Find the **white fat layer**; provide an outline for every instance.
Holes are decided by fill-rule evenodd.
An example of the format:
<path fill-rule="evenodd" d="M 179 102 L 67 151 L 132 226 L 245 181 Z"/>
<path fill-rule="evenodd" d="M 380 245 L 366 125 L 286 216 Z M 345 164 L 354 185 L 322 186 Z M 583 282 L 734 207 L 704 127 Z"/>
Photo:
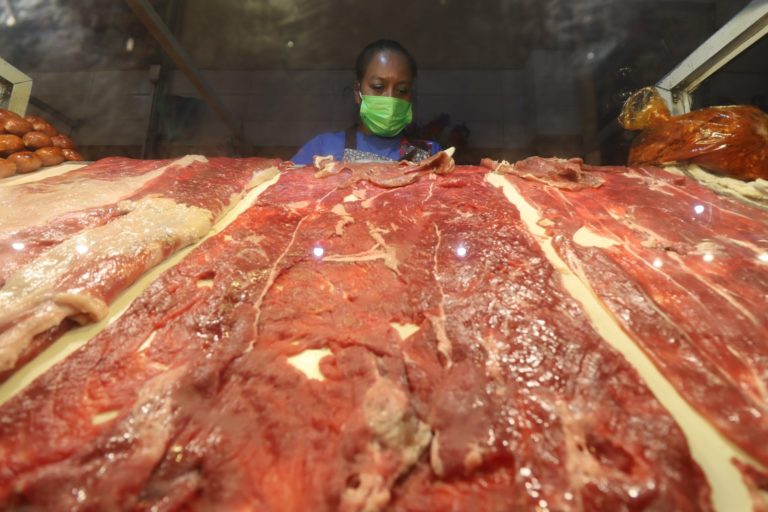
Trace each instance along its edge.
<path fill-rule="evenodd" d="M 342 203 L 338 203 L 331 208 L 331 212 L 337 215 L 342 217 L 349 216 L 349 214 Z"/>
<path fill-rule="evenodd" d="M 0 232 L 11 232 L 29 226 L 41 225 L 50 220 L 72 211 L 98 207 L 116 203 L 131 195 L 144 185 L 162 174 L 171 166 L 185 166 L 197 161 L 206 162 L 205 156 L 185 156 L 157 169 L 138 176 L 125 176 L 110 180 L 95 180 L 83 175 L 79 180 L 43 187 L 39 190 L 19 190 L 13 186 L 0 188 L 0 211 L 14 211 L 13 215 L 0 216 Z"/>
<path fill-rule="evenodd" d="M 676 167 L 666 167 L 665 170 L 682 175 L 686 173 L 692 177 L 701 184 L 717 192 L 738 197 L 749 202 L 755 202 L 764 206 L 768 204 L 768 180 L 762 179 L 758 179 L 747 182 L 734 178 L 723 176 L 719 176 L 705 171 L 696 165 L 689 165 L 685 167 L 685 172 Z"/>
<path fill-rule="evenodd" d="M 109 307 L 99 298 L 91 295 L 89 288 L 97 286 L 102 278 L 111 276 L 99 276 L 101 272 L 115 273 L 115 267 L 105 262 L 146 256 L 148 266 L 153 266 L 163 259 L 164 248 L 188 245 L 204 236 L 211 228 L 210 211 L 177 203 L 167 198 L 144 198 L 129 205 L 130 212 L 103 226 L 83 231 L 46 252 L 11 275 L 0 292 L 0 325 L 13 327 L 0 334 L 0 371 L 14 366 L 19 354 L 34 336 L 59 324 L 63 318 L 75 315 L 84 324 L 86 318 L 97 322 L 107 315 Z M 85 262 L 93 262 L 93 275 L 85 275 L 70 286 L 64 287 L 59 283 L 66 282 L 73 267 L 81 265 Z"/>
<path fill-rule="evenodd" d="M 698 177 L 690 172 L 686 172 L 702 185 L 724 195 L 732 196 L 750 204 L 765 207 L 768 200 L 768 189 L 757 193 L 756 197 L 749 197 L 739 192 L 728 190 L 728 188 L 715 185 L 711 186 L 707 183 L 707 179 L 700 180 L 703 176 Z M 683 187 L 676 187 L 676 192 L 680 194 L 685 195 L 705 205 L 716 208 L 721 211 L 729 212 L 730 214 L 746 218 L 750 217 L 744 213 L 735 211 L 724 205 L 715 205 Z M 679 174 L 679 169 L 667 166 L 663 168 L 672 174 Z M 765 188 L 766 180 L 759 180 L 758 186 L 762 185 Z M 709 174 L 700 169 L 702 174 Z M 695 169 L 698 166 L 691 166 Z M 727 180 L 730 178 L 723 178 L 722 179 Z M 734 181 L 744 183 L 739 180 Z"/>
<path fill-rule="evenodd" d="M 47 178 L 65 174 L 79 168 L 85 167 L 89 163 L 83 162 L 65 162 L 59 165 L 40 169 L 32 173 L 18 174 L 0 180 L 0 188 L 5 187 L 11 187 L 26 183 L 38 181 Z"/>
<path fill-rule="evenodd" d="M 396 248 L 387 244 L 381 233 L 387 234 L 390 231 L 376 227 L 368 223 L 368 230 L 369 234 L 375 243 L 371 248 L 363 252 L 351 254 L 335 254 L 327 255 L 322 258 L 324 262 L 352 263 L 379 260 L 383 260 L 384 265 L 399 275 L 398 267 L 399 263 L 397 256 Z M 339 230 L 338 223 L 336 227 L 338 234 Z M 340 227 L 343 230 L 344 223 Z"/>
<path fill-rule="evenodd" d="M 341 236 L 343 235 L 345 226 L 354 222 L 354 218 L 347 212 L 342 202 L 335 205 L 331 210 L 331 212 L 339 216 L 340 220 L 336 223 L 335 227 L 335 231 L 336 235 Z"/>
<path fill-rule="evenodd" d="M 150 334 L 138 349 L 138 353 L 143 351 L 150 347 L 153 341 L 157 334 L 157 331 L 152 331 Z"/>
<path fill-rule="evenodd" d="M 91 421 L 93 425 L 100 425 L 108 422 L 116 418 L 119 413 L 118 411 L 109 411 L 100 413 L 93 416 Z"/>
<path fill-rule="evenodd" d="M 403 324 L 395 322 L 390 322 L 390 326 L 396 331 L 401 339 L 404 340 L 416 332 L 420 329 L 418 325 L 411 323 L 407 323 Z"/>
<path fill-rule="evenodd" d="M 320 369 L 320 361 L 325 357 L 333 353 L 327 348 L 319 349 L 308 349 L 296 355 L 287 358 L 287 362 L 292 366 L 301 372 L 309 379 L 321 381 L 326 380 Z"/>
<path fill-rule="evenodd" d="M 584 276 L 579 276 L 570 270 L 554 249 L 551 239 L 538 224 L 539 215 L 535 208 L 525 200 L 511 183 L 502 176 L 489 173 L 486 177 L 487 181 L 502 190 L 507 199 L 517 207 L 526 226 L 534 235 L 550 262 L 560 273 L 564 287 L 583 307 L 596 331 L 621 354 L 636 370 L 658 400 L 671 414 L 683 431 L 688 441 L 693 457 L 705 473 L 712 487 L 712 497 L 716 510 L 723 512 L 739 510 L 751 510 L 752 505 L 749 493 L 738 471 L 729 461 L 734 457 L 754 463 L 749 457 L 726 439 L 683 399 L 658 370 L 653 363 L 624 331 L 618 322 L 604 306 L 591 288 Z"/>
<path fill-rule="evenodd" d="M 440 457 L 439 434 L 437 431 L 433 436 L 433 438 L 430 447 L 430 465 L 434 473 L 439 477 L 444 476 L 445 472 L 444 465 Z"/>
<path fill-rule="evenodd" d="M 109 306 L 109 314 L 97 323 L 92 323 L 70 330 L 30 362 L 18 370 L 0 385 L 0 404 L 12 398 L 40 375 L 75 351 L 118 319 L 141 293 L 164 272 L 178 263 L 199 245 L 225 228 L 256 201 L 259 196 L 271 186 L 278 182 L 280 175 L 278 167 L 271 167 L 255 173 L 252 183 L 255 187 L 242 198 L 236 196 L 236 201 L 229 205 L 204 238 L 174 254 L 146 272 L 136 281 L 119 295 Z"/>
<path fill-rule="evenodd" d="M 438 263 L 438 255 L 442 242 L 442 233 L 436 224 L 434 227 L 437 239 L 433 254 L 433 276 L 435 280 L 440 297 L 437 314 L 427 314 L 426 316 L 430 321 L 433 327 L 434 332 L 438 342 L 437 349 L 445 358 L 446 364 L 446 368 L 450 368 L 453 364 L 452 359 L 452 343 L 448 335 L 445 327 L 446 323 L 446 316 L 444 307 L 445 295 L 440 278 Z"/>
<path fill-rule="evenodd" d="M 596 233 L 584 225 L 576 231 L 573 236 L 573 241 L 577 244 L 586 247 L 593 247 L 606 248 L 619 244 L 619 242 L 611 238 L 600 235 Z"/>

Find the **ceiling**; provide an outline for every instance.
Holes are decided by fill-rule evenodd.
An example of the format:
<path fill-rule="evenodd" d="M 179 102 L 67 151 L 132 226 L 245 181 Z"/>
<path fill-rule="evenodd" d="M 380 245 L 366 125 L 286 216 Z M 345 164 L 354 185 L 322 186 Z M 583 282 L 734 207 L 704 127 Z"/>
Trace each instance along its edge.
<path fill-rule="evenodd" d="M 619 50 L 639 52 L 649 48 L 668 67 L 678 62 L 745 4 L 748 0 L 476 0 L 391 0 L 387 3 L 352 0 L 155 0 L 150 3 L 161 14 L 199 69 L 350 69 L 358 51 L 369 41 L 382 37 L 395 38 L 411 49 L 423 69 L 522 69 L 533 50 L 584 48 L 601 58 Z M 50 71 L 109 69 L 145 69 L 161 60 L 158 47 L 125 1 L 0 0 L 0 55 L 24 71 Z"/>

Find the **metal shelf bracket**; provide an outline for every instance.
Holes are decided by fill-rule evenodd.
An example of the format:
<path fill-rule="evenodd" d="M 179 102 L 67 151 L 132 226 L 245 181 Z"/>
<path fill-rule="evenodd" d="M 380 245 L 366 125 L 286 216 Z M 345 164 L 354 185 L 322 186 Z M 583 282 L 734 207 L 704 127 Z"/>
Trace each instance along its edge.
<path fill-rule="evenodd" d="M 669 106 L 672 114 L 677 115 L 689 112 L 691 108 L 691 94 L 701 83 L 750 46 L 768 33 L 768 0 L 753 0 L 655 85 Z"/>

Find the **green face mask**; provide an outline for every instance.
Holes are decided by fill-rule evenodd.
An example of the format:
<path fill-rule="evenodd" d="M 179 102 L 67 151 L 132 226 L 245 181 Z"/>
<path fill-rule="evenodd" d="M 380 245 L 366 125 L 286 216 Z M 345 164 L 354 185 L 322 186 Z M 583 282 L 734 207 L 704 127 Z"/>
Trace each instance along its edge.
<path fill-rule="evenodd" d="M 412 120 L 412 106 L 410 102 L 393 97 L 383 96 L 361 95 L 360 116 L 365 125 L 373 134 L 384 137 L 393 137 L 402 131 Z"/>

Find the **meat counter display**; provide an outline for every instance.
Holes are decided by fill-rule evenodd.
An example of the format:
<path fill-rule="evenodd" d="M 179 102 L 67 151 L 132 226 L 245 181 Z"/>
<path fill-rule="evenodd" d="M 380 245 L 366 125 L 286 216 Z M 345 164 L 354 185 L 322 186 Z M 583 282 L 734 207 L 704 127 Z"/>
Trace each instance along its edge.
<path fill-rule="evenodd" d="M 484 161 L 482 166 L 455 166 L 448 151 L 420 164 L 347 164 L 321 159 L 307 168 L 275 160 L 190 157 L 159 162 L 112 158 L 83 167 L 71 164 L 0 182 L 0 312 L 0 362 L 5 380 L 0 386 L 0 508 L 11 510 L 698 510 L 740 511 L 764 506 L 768 459 L 768 344 L 768 211 L 715 194 L 686 176 L 656 168 L 594 167 L 577 160 L 531 158 L 514 164 Z"/>

